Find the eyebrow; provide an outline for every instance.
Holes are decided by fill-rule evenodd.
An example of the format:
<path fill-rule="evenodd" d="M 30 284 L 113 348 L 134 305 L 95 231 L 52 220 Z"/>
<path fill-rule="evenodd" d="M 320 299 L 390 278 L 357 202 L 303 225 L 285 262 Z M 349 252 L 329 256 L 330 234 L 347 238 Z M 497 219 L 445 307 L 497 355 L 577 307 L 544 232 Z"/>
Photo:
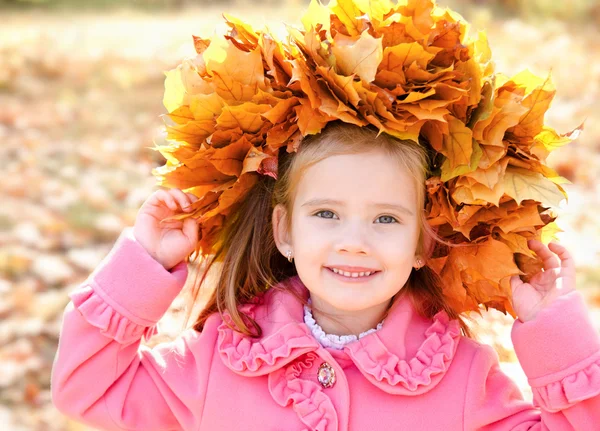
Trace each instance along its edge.
<path fill-rule="evenodd" d="M 394 209 L 400 212 L 413 216 L 413 212 L 407 208 L 401 205 L 397 204 L 385 203 L 381 203 L 367 202 L 367 206 L 368 205 L 379 208 L 389 208 Z M 344 206 L 343 202 L 337 200 L 316 198 L 307 201 L 300 206 L 308 206 L 333 205 Z"/>

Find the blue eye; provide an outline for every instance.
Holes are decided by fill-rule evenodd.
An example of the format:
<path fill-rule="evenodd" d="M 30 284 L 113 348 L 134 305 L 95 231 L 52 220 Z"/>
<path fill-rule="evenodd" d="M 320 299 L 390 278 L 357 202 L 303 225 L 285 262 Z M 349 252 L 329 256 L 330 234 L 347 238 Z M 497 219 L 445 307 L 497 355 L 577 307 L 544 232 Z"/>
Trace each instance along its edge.
<path fill-rule="evenodd" d="M 381 216 L 377 219 L 380 219 L 385 218 L 391 220 L 390 222 L 383 222 L 383 224 L 391 224 L 399 222 L 394 218 L 394 217 L 386 215 L 382 216 Z"/>
<path fill-rule="evenodd" d="M 333 217 L 326 217 L 320 216 L 317 214 L 321 214 L 325 213 L 333 215 L 335 214 L 331 211 L 327 210 L 323 210 L 321 211 L 317 211 L 319 212 L 315 213 L 315 216 L 317 216 L 321 218 L 331 219 Z"/>

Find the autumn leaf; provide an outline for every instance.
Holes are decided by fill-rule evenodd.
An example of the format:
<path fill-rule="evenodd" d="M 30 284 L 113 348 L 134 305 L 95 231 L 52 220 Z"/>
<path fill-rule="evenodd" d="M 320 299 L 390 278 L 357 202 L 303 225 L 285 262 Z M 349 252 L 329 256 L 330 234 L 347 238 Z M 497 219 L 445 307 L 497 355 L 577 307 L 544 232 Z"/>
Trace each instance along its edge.
<path fill-rule="evenodd" d="M 449 161 L 451 171 L 461 165 L 469 165 L 471 160 L 471 156 L 473 152 L 473 131 L 465 126 L 463 122 L 450 115 L 447 119 L 449 127 L 449 134 L 444 136 L 443 148 L 441 152 L 446 156 Z"/>
<path fill-rule="evenodd" d="M 330 27 L 330 12 L 329 8 L 323 6 L 319 0 L 311 0 L 307 11 L 301 19 L 302 24 L 307 32 L 320 26 L 323 30 L 329 31 Z"/>
<path fill-rule="evenodd" d="M 558 207 L 561 201 L 566 197 L 559 190 L 555 184 L 540 174 L 520 168 L 508 167 L 506 171 L 504 181 L 505 189 L 505 193 L 513 198 L 519 204 L 526 199 L 533 199 L 543 204 Z"/>
<path fill-rule="evenodd" d="M 207 73 L 211 75 L 216 75 L 222 80 L 226 82 L 235 82 L 242 86 L 263 88 L 264 84 L 264 71 L 260 47 L 248 52 L 239 50 L 231 41 L 227 41 L 224 46 L 213 43 L 204 51 L 203 56 L 205 61 Z"/>
<path fill-rule="evenodd" d="M 514 85 L 523 90 L 526 95 L 522 102 L 522 106 L 528 108 L 519 121 L 512 131 L 515 136 L 526 137 L 531 137 L 535 136 L 542 130 L 544 114 L 548 109 L 556 91 L 552 82 L 549 76 L 544 80 L 532 74 L 529 70 L 525 70 L 511 79 L 505 86 L 509 87 Z"/>
<path fill-rule="evenodd" d="M 543 127 L 541 132 L 536 135 L 534 139 L 534 143 L 530 149 L 531 153 L 537 156 L 540 160 L 545 161 L 549 153 L 577 139 L 584 127 L 583 122 L 582 124 L 570 132 L 566 134 L 559 135 L 554 129 L 546 126 Z"/>
<path fill-rule="evenodd" d="M 364 29 L 364 24 L 360 17 L 363 15 L 363 12 L 359 9 L 354 0 L 332 0 L 328 7 L 344 25 L 350 36 L 360 36 Z"/>
<path fill-rule="evenodd" d="M 374 80 L 377 69 L 383 57 L 382 38 L 375 38 L 367 32 L 363 32 L 358 38 L 354 37 L 349 37 L 341 34 L 337 34 L 333 41 L 331 49 L 337 60 L 337 69 L 347 76 L 357 74 L 364 82 L 370 82 Z"/>
<path fill-rule="evenodd" d="M 211 40 L 209 39 L 204 39 L 197 36 L 193 36 L 194 47 L 197 53 L 197 54 L 201 54 L 207 49 L 211 42 Z"/>
<path fill-rule="evenodd" d="M 376 1 L 370 0 L 353 0 L 359 10 L 362 11 L 368 15 L 370 20 L 379 22 L 383 21 L 386 15 L 393 9 L 394 5 L 390 0 L 380 0 Z"/>
<path fill-rule="evenodd" d="M 244 103 L 240 105 L 230 106 L 224 107 L 216 122 L 218 127 L 228 129 L 239 127 L 242 131 L 247 132 L 254 133 L 261 129 L 264 120 L 261 114 L 265 113 L 271 109 L 271 106 L 267 105 L 259 105 L 252 103 Z"/>

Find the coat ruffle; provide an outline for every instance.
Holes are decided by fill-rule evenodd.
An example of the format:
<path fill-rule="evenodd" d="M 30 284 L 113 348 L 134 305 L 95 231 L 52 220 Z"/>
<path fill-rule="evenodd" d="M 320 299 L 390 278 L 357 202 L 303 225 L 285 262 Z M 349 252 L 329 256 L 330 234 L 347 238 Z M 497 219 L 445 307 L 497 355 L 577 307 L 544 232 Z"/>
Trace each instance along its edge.
<path fill-rule="evenodd" d="M 138 324 L 117 311 L 110 305 L 89 285 L 83 285 L 67 295 L 71 298 L 74 305 L 86 320 L 90 324 L 102 330 L 101 333 L 109 337 L 122 344 L 128 344 L 140 340 L 143 336 L 146 341 L 159 332 L 156 323 L 148 321 L 144 324 Z"/>
<path fill-rule="evenodd" d="M 297 414 L 300 420 L 312 431 L 333 431 L 338 429 L 338 419 L 336 411 L 332 401 L 323 391 L 321 386 L 316 382 L 299 378 L 292 369 L 293 367 L 279 369 L 268 376 L 269 390 L 274 400 L 283 407 L 292 404 L 294 410 Z"/>
<path fill-rule="evenodd" d="M 319 346 L 318 342 L 313 338 L 307 326 L 290 323 L 282 327 L 275 333 L 259 339 L 252 338 L 235 331 L 227 325 L 227 321 L 233 326 L 229 313 L 225 312 L 223 316 L 223 321 L 218 328 L 218 350 L 224 364 L 233 371 L 241 375 L 252 376 L 264 375 L 287 364 L 307 352 L 316 350 Z M 245 304 L 240 307 L 240 311 L 254 319 L 255 315 L 255 307 L 262 304 L 262 302 L 251 304 Z"/>
<path fill-rule="evenodd" d="M 355 343 L 348 345 L 345 349 L 354 360 L 360 370 L 372 383 L 391 394 L 414 395 L 425 392 L 433 388 L 441 379 L 448 368 L 456 351 L 460 337 L 460 328 L 458 320 L 450 320 L 446 312 L 439 312 L 433 318 L 433 323 L 425 332 L 426 338 L 414 356 L 408 361 L 401 359 L 385 347 L 376 333 L 367 336 Z"/>
<path fill-rule="evenodd" d="M 536 387 L 532 385 L 532 390 L 534 403 L 548 411 L 555 412 L 566 409 L 578 402 L 598 395 L 600 392 L 600 352 L 590 359 L 594 361 L 582 369 L 567 376 L 559 380 L 542 386 Z"/>

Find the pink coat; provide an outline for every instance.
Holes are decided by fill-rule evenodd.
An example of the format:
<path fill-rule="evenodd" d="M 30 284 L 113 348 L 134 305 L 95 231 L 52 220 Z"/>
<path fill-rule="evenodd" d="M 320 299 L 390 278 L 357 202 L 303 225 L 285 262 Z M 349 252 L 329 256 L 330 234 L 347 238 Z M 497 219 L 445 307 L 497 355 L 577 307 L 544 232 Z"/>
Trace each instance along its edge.
<path fill-rule="evenodd" d="M 105 430 L 190 430 L 330 431 L 341 430 L 369 431 L 460 430 L 600 430 L 600 338 L 593 327 L 580 292 L 567 293 L 530 323 L 515 321 L 512 332 L 515 351 L 533 389 L 534 405 L 524 401 L 516 385 L 499 368 L 497 355 L 491 347 L 461 336 L 457 322 L 439 312 L 431 321 L 417 316 L 407 299 L 396 304 L 380 330 L 346 346 L 342 351 L 320 346 L 303 320 L 303 306 L 289 294 L 272 288 L 253 303 L 242 306 L 263 328 L 263 337 L 253 340 L 231 330 L 217 313 L 209 318 L 202 334 L 188 328 L 175 341 L 161 344 L 152 349 L 140 345 L 141 337 L 153 334 L 155 325 L 183 287 L 188 271 L 184 261 L 168 272 L 133 239 L 130 228 L 126 228 L 103 263 L 69 296 L 72 300 L 66 308 L 51 380 L 53 402 L 61 412 L 83 423 Z M 337 379 L 331 387 L 321 384 L 316 374 L 323 363 L 330 364 Z M 296 276 L 281 284 L 308 297 L 308 290 Z"/>

